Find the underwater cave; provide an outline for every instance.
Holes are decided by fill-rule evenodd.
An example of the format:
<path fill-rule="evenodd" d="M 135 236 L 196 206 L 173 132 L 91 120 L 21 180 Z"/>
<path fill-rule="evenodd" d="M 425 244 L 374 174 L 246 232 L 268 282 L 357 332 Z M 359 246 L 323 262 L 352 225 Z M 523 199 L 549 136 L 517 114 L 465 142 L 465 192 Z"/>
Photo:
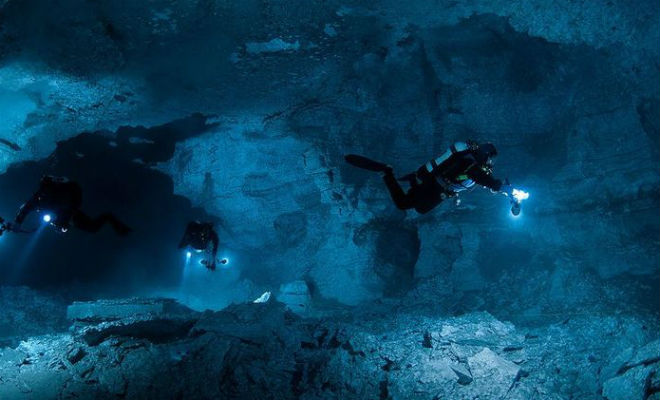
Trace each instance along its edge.
<path fill-rule="evenodd" d="M 0 399 L 554 399 L 660 400 L 660 4 L 651 0 L 541 1 L 249 0 L 245 1 L 0 0 Z"/>

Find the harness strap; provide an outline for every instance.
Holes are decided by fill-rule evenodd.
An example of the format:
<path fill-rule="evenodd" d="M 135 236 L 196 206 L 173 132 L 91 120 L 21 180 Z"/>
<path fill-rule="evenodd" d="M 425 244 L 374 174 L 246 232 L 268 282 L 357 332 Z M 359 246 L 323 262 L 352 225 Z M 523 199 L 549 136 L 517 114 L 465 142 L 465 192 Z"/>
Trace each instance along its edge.
<path fill-rule="evenodd" d="M 425 166 L 427 172 L 431 173 L 441 164 L 448 159 L 454 154 L 464 151 L 468 150 L 470 148 L 468 144 L 464 142 L 456 142 L 451 145 L 447 151 L 438 157 L 426 163 Z"/>

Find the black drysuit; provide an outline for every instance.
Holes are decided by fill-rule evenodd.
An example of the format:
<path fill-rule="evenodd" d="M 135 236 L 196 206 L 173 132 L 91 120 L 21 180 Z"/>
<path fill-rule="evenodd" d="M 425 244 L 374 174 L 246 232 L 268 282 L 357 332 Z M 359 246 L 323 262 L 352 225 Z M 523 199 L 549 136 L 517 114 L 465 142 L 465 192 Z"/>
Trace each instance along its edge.
<path fill-rule="evenodd" d="M 218 236 L 211 223 L 204 223 L 196 221 L 188 223 L 184 235 L 179 244 L 179 248 L 182 249 L 189 246 L 196 250 L 207 250 L 210 244 L 212 245 L 211 252 L 207 261 L 206 266 L 211 269 L 215 269 L 215 263 L 219 242 Z"/>
<path fill-rule="evenodd" d="M 95 218 L 90 217 L 80 210 L 82 203 L 82 190 L 79 184 L 64 178 L 48 176 L 41 179 L 39 189 L 26 203 L 22 205 L 15 219 L 15 223 L 20 226 L 31 211 L 45 212 L 51 215 L 50 223 L 64 231 L 68 230 L 69 224 L 81 230 L 93 233 L 97 232 L 106 224 L 110 224 L 116 233 L 123 236 L 131 232 L 131 228 L 123 223 L 111 213 L 104 213 Z"/>
<path fill-rule="evenodd" d="M 445 199 L 456 195 L 458 191 L 462 190 L 471 186 L 475 183 L 498 192 L 502 186 L 502 181 L 493 177 L 488 164 L 488 156 L 482 153 L 475 147 L 460 142 L 453 145 L 448 152 L 424 165 L 415 172 L 404 177 L 410 184 L 410 188 L 406 193 L 398 182 L 392 170 L 387 170 L 383 179 L 397 208 L 402 210 L 413 209 L 422 214 L 429 212 Z"/>

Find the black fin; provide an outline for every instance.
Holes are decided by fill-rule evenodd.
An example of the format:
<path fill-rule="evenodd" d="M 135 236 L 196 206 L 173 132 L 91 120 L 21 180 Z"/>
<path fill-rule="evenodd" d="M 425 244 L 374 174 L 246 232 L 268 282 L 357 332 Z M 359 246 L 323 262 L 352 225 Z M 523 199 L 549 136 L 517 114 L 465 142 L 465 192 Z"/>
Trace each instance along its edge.
<path fill-rule="evenodd" d="M 377 172 L 385 172 L 389 168 L 387 164 L 376 161 L 359 155 L 350 154 L 345 156 L 346 162 L 356 167 L 367 170 Z"/>

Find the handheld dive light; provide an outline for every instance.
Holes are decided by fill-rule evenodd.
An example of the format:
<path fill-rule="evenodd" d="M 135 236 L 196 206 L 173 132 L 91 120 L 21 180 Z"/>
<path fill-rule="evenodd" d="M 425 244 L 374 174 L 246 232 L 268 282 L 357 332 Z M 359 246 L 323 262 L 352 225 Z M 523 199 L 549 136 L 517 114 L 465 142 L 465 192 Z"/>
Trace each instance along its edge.
<path fill-rule="evenodd" d="M 519 216 L 521 212 L 521 205 L 522 201 L 529 198 L 529 193 L 522 190 L 516 189 L 512 189 L 511 208 L 511 214 L 515 217 Z"/>

